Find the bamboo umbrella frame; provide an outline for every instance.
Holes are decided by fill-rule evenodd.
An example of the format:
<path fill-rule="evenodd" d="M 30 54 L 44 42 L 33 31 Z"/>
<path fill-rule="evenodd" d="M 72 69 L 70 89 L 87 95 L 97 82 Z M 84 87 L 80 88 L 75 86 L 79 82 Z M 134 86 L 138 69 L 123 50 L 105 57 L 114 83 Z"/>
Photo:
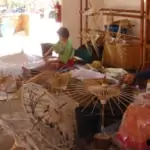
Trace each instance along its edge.
<path fill-rule="evenodd" d="M 86 2 L 85 3 L 86 6 L 85 11 L 79 11 L 83 13 L 84 13 L 85 17 L 86 17 L 86 21 L 85 23 L 86 29 L 84 30 L 82 30 L 81 35 L 82 38 L 79 39 L 82 39 L 82 44 L 86 44 L 85 45 L 87 48 L 88 49 L 90 48 L 88 43 L 89 43 L 90 40 L 91 44 L 93 47 L 98 57 L 99 57 L 99 54 L 97 45 L 98 43 L 101 44 L 103 43 L 104 36 L 103 32 L 97 32 L 95 29 L 96 28 L 100 30 L 101 31 L 99 26 L 98 22 L 103 15 L 101 12 L 100 15 L 94 15 L 92 14 L 96 14 L 94 13 L 100 10 L 95 8 L 94 7 L 93 9 L 92 4 L 90 0 Z M 86 30 L 88 27 L 88 16 L 91 15 L 92 15 L 94 16 L 90 19 L 92 19 L 92 29 L 88 31 Z M 89 9 L 88 7 L 89 5 Z M 81 23 L 82 25 L 82 22 Z M 80 26 L 81 28 L 81 25 Z M 99 41 L 101 42 L 98 42 Z"/>
<path fill-rule="evenodd" d="M 115 81 L 111 79 L 108 79 L 104 77 L 103 79 L 84 79 L 84 80 L 73 78 L 69 72 L 63 73 L 59 73 L 47 71 L 44 72 L 26 81 L 26 84 L 30 83 L 34 83 L 42 85 L 42 87 L 46 88 L 51 95 L 55 96 L 55 94 L 59 94 L 60 97 L 64 95 L 65 94 L 71 100 L 72 100 L 84 108 L 81 110 L 84 111 L 87 107 L 92 106 L 93 106 L 93 111 L 92 109 L 91 114 L 93 113 L 98 103 L 100 102 L 102 107 L 102 122 L 101 127 L 103 131 L 104 129 L 104 120 L 105 116 L 104 115 L 104 110 L 107 103 L 107 108 L 109 108 L 113 116 L 115 116 L 114 109 L 112 105 L 113 104 L 119 109 L 121 113 L 124 113 L 124 108 L 125 108 L 132 102 L 134 94 L 137 90 L 133 87 L 127 86 L 126 88 Z M 123 108 L 119 105 L 122 104 Z M 45 80 L 45 82 L 42 81 Z"/>

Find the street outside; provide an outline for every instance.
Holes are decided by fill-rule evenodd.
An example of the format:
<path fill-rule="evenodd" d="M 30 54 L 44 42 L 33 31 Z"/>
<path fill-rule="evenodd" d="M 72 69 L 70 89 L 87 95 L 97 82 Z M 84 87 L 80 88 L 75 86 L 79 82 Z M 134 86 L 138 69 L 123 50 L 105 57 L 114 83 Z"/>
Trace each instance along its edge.
<path fill-rule="evenodd" d="M 30 15 L 30 35 L 26 37 L 24 32 L 17 33 L 13 35 L 9 35 L 9 34 L 4 37 L 1 37 L 0 40 L 0 56 L 2 56 L 19 52 L 23 50 L 26 53 L 30 55 L 32 54 L 37 55 L 41 55 L 41 43 L 56 43 L 58 40 L 57 31 L 61 24 L 57 23 L 56 23 L 55 19 L 41 18 L 37 15 L 32 15 L 34 14 Z"/>

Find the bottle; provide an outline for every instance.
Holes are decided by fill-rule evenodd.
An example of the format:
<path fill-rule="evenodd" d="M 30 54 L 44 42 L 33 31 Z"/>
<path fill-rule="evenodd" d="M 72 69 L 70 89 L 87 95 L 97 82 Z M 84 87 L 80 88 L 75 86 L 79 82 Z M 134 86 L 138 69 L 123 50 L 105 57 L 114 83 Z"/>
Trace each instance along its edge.
<path fill-rule="evenodd" d="M 136 85 L 135 94 L 135 95 L 139 95 L 140 94 L 140 90 L 139 85 Z"/>
<path fill-rule="evenodd" d="M 147 81 L 146 92 L 150 92 L 150 80 Z"/>

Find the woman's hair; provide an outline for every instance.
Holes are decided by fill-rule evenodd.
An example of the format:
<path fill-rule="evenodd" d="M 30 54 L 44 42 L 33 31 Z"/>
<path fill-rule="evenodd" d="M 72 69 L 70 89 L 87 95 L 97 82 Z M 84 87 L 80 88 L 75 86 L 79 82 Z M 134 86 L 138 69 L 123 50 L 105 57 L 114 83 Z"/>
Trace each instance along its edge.
<path fill-rule="evenodd" d="M 63 37 L 64 38 L 68 38 L 69 36 L 69 32 L 67 28 L 63 27 L 61 27 L 57 32 L 59 36 Z"/>

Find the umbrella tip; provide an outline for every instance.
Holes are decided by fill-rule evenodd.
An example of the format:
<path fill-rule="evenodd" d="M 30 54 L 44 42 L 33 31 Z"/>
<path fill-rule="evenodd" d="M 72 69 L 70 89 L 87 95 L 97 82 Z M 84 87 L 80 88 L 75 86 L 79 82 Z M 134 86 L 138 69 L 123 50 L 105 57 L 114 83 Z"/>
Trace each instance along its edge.
<path fill-rule="evenodd" d="M 24 54 L 24 50 L 22 49 L 21 53 Z"/>

